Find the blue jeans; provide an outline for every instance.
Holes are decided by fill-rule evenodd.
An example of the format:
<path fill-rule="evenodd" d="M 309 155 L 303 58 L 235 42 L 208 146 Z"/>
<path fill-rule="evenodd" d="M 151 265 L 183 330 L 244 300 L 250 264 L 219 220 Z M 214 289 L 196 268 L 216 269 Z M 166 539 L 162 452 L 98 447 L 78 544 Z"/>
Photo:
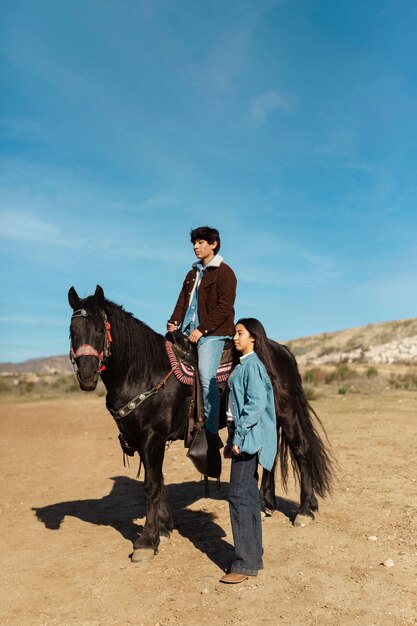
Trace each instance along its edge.
<path fill-rule="evenodd" d="M 261 511 L 258 484 L 258 453 L 252 454 L 242 453 L 238 456 L 232 456 L 231 473 L 229 489 L 229 506 L 235 551 L 235 556 L 230 568 L 231 572 L 255 576 L 263 566 L 262 528 L 261 523 Z"/>
<path fill-rule="evenodd" d="M 214 338 L 201 338 L 197 345 L 198 353 L 198 368 L 202 389 L 203 401 L 204 405 L 205 425 L 206 429 L 214 434 L 218 434 L 219 424 L 220 394 L 217 383 L 216 376 L 225 343 L 224 339 L 220 337 Z"/>

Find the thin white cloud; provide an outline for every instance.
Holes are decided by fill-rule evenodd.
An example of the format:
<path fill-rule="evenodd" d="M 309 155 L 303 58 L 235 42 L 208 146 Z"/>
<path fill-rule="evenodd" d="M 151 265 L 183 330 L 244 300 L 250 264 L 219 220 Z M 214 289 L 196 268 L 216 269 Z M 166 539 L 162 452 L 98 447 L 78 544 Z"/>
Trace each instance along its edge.
<path fill-rule="evenodd" d="M 284 239 L 265 233 L 257 232 L 251 238 L 251 247 L 254 251 L 254 255 L 250 259 L 246 257 L 238 262 L 236 268 L 240 282 L 280 286 L 306 286 L 326 284 L 339 278 L 343 271 L 331 257 L 320 254 L 296 242 Z"/>
<path fill-rule="evenodd" d="M 0 237 L 7 239 L 26 241 L 50 245 L 53 244 L 58 246 L 71 247 L 78 247 L 81 243 L 73 239 L 68 237 L 56 224 L 42 220 L 37 217 L 27 213 L 14 213 L 6 211 L 0 214 Z"/>
<path fill-rule="evenodd" d="M 293 109 L 294 105 L 294 98 L 288 95 L 284 95 L 276 90 L 270 90 L 253 97 L 250 103 L 250 111 L 252 118 L 256 123 L 263 124 L 274 111 L 281 111 L 289 114 Z"/>
<path fill-rule="evenodd" d="M 173 264 L 187 264 L 190 260 L 189 256 L 185 254 L 177 254 L 173 255 L 171 248 L 167 246 L 166 248 L 153 247 L 140 241 L 129 241 L 124 246 L 114 245 L 110 245 L 107 254 L 123 257 L 127 259 L 142 260 L 161 262 L 167 262 Z"/>
<path fill-rule="evenodd" d="M 25 241 L 49 246 L 54 245 L 59 247 L 74 248 L 89 247 L 80 239 L 69 238 L 59 226 L 51 222 L 45 221 L 27 213 L 15 213 L 5 212 L 0 214 L 0 237 L 9 240 Z M 137 237 L 129 237 L 130 233 L 126 238 L 124 245 L 120 245 L 120 241 L 108 240 L 106 254 L 130 259 L 187 264 L 189 258 L 185 255 L 177 254 L 173 257 L 171 249 L 168 245 L 164 247 L 156 246 Z"/>
<path fill-rule="evenodd" d="M 235 88 L 236 77 L 239 73 L 249 39 L 251 34 L 252 26 L 242 25 L 240 29 L 234 32 L 228 31 L 220 35 L 207 56 L 202 62 L 190 64 L 190 74 L 196 85 L 200 86 L 211 97 L 233 92 Z"/>
<path fill-rule="evenodd" d="M 271 268 L 266 268 L 260 264 L 258 266 L 254 265 L 250 267 L 240 268 L 239 275 L 239 282 L 246 283 L 261 284 L 279 286 L 297 286 L 299 287 L 323 285 L 327 284 L 332 280 L 337 279 L 340 273 L 337 269 L 330 267 L 323 269 L 321 264 L 311 267 L 296 269 L 283 265 Z"/>

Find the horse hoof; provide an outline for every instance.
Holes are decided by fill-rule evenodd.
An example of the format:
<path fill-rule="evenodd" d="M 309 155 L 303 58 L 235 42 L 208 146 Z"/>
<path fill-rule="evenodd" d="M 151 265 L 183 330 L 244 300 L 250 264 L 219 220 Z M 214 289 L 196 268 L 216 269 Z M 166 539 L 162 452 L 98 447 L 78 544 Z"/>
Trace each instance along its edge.
<path fill-rule="evenodd" d="M 160 545 L 164 545 L 168 543 L 170 539 L 170 534 L 161 534 L 160 537 Z"/>
<path fill-rule="evenodd" d="M 131 556 L 131 561 L 134 563 L 141 563 L 146 562 L 150 560 L 154 557 L 154 550 L 152 549 L 135 549 Z"/>
<path fill-rule="evenodd" d="M 304 527 L 309 525 L 313 523 L 314 522 L 314 518 L 306 515 L 298 514 L 295 519 L 293 523 L 293 526 L 298 527 Z"/>

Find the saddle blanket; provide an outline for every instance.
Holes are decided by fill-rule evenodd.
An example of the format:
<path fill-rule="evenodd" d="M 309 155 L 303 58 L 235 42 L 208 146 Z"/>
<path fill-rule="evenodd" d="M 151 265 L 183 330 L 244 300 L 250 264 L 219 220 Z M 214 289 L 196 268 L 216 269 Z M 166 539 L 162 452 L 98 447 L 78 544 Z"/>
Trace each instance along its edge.
<path fill-rule="evenodd" d="M 166 341 L 165 343 L 168 356 L 171 366 L 174 370 L 174 373 L 179 382 L 186 385 L 193 385 L 195 377 L 195 368 L 191 365 L 178 359 L 178 358 L 174 351 L 172 342 Z M 232 367 L 232 361 L 227 361 L 229 362 L 221 363 L 217 371 L 217 383 L 220 384 L 227 381 L 230 375 Z"/>

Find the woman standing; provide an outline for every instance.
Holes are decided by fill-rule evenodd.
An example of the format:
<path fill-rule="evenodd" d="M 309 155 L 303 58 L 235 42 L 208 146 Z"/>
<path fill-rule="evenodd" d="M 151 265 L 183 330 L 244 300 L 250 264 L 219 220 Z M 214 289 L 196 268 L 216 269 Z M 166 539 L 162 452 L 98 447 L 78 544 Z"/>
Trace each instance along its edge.
<path fill-rule="evenodd" d="M 265 330 L 262 324 L 255 318 L 245 318 L 238 321 L 235 327 L 234 343 L 237 351 L 241 353 L 240 360 L 229 380 L 228 408 L 227 413 L 229 437 L 224 452 L 224 457 L 232 459 L 229 492 L 229 505 L 235 552 L 235 556 L 228 573 L 220 579 L 222 583 L 241 583 L 250 576 L 257 576 L 259 569 L 263 568 L 263 556 L 261 514 L 258 484 L 258 462 L 267 470 L 272 470 L 277 450 L 277 431 L 273 384 L 275 378 L 274 371 L 270 358 Z"/>

